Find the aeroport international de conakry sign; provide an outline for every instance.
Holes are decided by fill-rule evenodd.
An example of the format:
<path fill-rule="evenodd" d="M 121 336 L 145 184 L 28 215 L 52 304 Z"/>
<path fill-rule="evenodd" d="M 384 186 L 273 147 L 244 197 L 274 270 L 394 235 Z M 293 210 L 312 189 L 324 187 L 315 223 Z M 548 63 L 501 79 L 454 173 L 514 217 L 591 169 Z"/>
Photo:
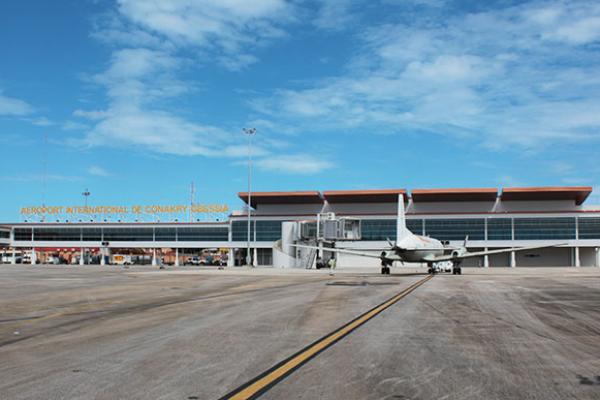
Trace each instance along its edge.
<path fill-rule="evenodd" d="M 146 214 L 184 214 L 189 212 L 196 213 L 219 213 L 228 212 L 228 206 L 221 204 L 195 204 L 193 205 L 148 205 L 144 206 L 140 205 L 128 206 L 45 206 L 23 207 L 19 210 L 21 215 L 60 215 L 64 214 L 79 215 L 98 215 L 96 214 L 109 215 Z"/>

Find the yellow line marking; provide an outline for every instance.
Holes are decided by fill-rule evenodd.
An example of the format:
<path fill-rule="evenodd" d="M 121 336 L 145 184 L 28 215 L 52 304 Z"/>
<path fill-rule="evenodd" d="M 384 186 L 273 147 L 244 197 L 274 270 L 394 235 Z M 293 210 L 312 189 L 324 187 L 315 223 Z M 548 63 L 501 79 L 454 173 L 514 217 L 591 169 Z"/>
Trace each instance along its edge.
<path fill-rule="evenodd" d="M 421 285 L 431 279 L 432 274 L 405 289 L 393 297 L 344 326 L 340 329 L 326 336 L 283 364 L 271 371 L 261 378 L 238 392 L 226 397 L 222 399 L 235 400 L 244 400 L 256 398 L 264 389 L 280 380 L 307 361 L 348 334 L 404 297 Z"/>

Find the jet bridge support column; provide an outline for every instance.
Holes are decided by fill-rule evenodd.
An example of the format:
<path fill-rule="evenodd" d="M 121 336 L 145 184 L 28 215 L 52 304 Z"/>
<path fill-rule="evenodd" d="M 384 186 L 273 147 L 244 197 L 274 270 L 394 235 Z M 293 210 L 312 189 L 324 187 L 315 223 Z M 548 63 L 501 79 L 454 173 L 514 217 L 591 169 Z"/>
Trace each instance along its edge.
<path fill-rule="evenodd" d="M 511 251 L 510 254 L 510 267 L 514 268 L 515 266 L 516 268 L 516 253 L 513 251 Z"/>
<path fill-rule="evenodd" d="M 173 264 L 177 267 L 181 266 L 180 265 L 179 258 L 179 249 L 177 248 L 175 248 L 175 264 Z"/>
<path fill-rule="evenodd" d="M 484 265 L 482 265 L 486 268 L 489 268 L 490 264 L 489 266 L 489 255 L 485 255 L 484 258 Z M 485 248 L 486 253 L 488 250 L 488 248 Z"/>
<path fill-rule="evenodd" d="M 596 267 L 600 267 L 600 247 L 596 247 L 595 250 L 595 265 Z"/>
<path fill-rule="evenodd" d="M 14 265 L 16 264 L 16 251 L 14 247 L 12 249 L 12 255 L 11 264 Z M 598 250 L 597 248 L 596 250 Z M 597 253 L 598 255 L 598 252 Z"/>

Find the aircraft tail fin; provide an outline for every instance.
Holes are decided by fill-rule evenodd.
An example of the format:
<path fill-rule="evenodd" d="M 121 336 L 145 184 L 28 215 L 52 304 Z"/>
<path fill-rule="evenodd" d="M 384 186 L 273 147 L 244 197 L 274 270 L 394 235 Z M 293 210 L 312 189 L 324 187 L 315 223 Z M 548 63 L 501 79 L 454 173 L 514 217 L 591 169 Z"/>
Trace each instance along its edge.
<path fill-rule="evenodd" d="M 397 221 L 396 244 L 400 242 L 403 238 L 407 236 L 409 232 L 406 226 L 405 210 L 404 205 L 404 195 L 399 193 L 398 198 L 398 206 Z"/>

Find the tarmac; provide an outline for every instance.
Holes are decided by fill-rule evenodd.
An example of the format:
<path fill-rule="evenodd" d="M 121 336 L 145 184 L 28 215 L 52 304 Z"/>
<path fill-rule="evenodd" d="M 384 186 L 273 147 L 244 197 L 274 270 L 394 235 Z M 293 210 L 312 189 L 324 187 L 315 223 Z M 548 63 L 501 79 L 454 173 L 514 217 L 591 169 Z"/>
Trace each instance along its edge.
<path fill-rule="evenodd" d="M 390 276 L 379 275 L 376 268 L 360 268 L 330 271 L 227 268 L 167 267 L 166 271 L 150 267 L 51 266 L 1 265 L 0 276 L 0 399 L 219 399 L 312 344 L 427 277 L 421 269 L 393 269 Z M 600 268 L 463 268 L 463 276 L 440 274 L 427 281 L 264 389 L 262 399 L 600 399 Z"/>

